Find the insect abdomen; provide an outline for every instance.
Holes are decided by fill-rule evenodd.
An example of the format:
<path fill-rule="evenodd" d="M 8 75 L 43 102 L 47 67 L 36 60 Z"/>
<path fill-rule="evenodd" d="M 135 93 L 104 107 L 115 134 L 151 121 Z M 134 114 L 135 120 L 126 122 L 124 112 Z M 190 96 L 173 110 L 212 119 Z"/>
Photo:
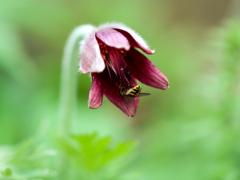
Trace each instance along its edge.
<path fill-rule="evenodd" d="M 142 86 L 140 85 L 138 85 L 134 87 L 129 89 L 126 93 L 127 96 L 133 96 L 137 95 L 141 92 Z"/>

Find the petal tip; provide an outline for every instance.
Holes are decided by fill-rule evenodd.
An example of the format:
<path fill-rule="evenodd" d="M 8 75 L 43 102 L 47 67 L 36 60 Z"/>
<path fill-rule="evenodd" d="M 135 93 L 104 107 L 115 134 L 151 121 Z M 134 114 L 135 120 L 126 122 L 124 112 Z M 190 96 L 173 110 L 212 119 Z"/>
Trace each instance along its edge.
<path fill-rule="evenodd" d="M 137 111 L 133 112 L 127 113 L 125 114 L 129 117 L 127 118 L 133 118 L 135 116 L 136 112 Z"/>
<path fill-rule="evenodd" d="M 132 115 L 128 115 L 129 118 L 133 118 L 135 115 L 136 114 Z"/>
<path fill-rule="evenodd" d="M 83 73 L 81 74 L 85 74 L 90 73 L 84 69 L 80 66 L 78 70 L 78 72 Z"/>
<path fill-rule="evenodd" d="M 78 73 L 79 72 L 84 74 L 82 70 L 81 65 L 78 69 Z"/>
<path fill-rule="evenodd" d="M 163 85 L 162 89 L 165 90 L 169 88 L 170 86 L 169 87 L 169 82 L 167 80 L 166 84 Z"/>
<path fill-rule="evenodd" d="M 96 107 L 89 105 L 88 108 L 91 109 L 98 109 Z"/>
<path fill-rule="evenodd" d="M 91 109 L 95 109 L 99 108 L 102 104 L 103 103 L 99 104 L 94 103 L 96 104 L 90 104 L 89 102 L 88 108 Z"/>

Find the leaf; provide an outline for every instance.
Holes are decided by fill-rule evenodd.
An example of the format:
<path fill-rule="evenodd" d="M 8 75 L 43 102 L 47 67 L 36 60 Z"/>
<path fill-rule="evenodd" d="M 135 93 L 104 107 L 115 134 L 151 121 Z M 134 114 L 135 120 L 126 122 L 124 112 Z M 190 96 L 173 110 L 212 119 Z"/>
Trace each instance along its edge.
<path fill-rule="evenodd" d="M 0 180 L 6 179 L 17 180 L 41 180 L 51 178 L 57 176 L 52 166 L 56 153 L 55 151 L 46 147 L 46 144 L 38 141 L 40 140 L 36 138 L 32 138 L 26 140 L 15 146 L 11 146 L 6 148 L 1 147 L 1 153 L 5 153 L 1 157 L 1 168 L 6 168 L 0 172 Z"/>
<path fill-rule="evenodd" d="M 94 174 L 102 175 L 106 178 L 110 174 L 112 174 L 112 170 L 115 169 L 115 175 L 120 171 L 124 169 L 132 156 L 132 151 L 135 145 L 135 142 L 122 142 L 115 144 L 111 137 L 99 137 L 97 133 L 81 135 L 73 135 L 67 139 L 57 139 L 58 144 L 61 149 L 66 155 L 70 157 L 77 163 L 83 174 L 89 173 Z"/>

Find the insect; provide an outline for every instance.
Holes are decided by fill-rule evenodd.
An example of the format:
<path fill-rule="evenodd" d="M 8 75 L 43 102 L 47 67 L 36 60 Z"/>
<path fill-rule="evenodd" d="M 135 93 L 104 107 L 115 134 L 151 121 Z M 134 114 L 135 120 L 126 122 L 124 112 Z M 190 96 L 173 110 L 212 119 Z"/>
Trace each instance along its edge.
<path fill-rule="evenodd" d="M 135 97 L 138 97 L 150 95 L 150 93 L 141 93 L 142 87 L 141 85 L 137 85 L 133 87 L 130 87 L 128 86 L 120 89 L 120 95 L 123 96 L 125 102 L 128 103 L 129 103 L 135 100 Z"/>

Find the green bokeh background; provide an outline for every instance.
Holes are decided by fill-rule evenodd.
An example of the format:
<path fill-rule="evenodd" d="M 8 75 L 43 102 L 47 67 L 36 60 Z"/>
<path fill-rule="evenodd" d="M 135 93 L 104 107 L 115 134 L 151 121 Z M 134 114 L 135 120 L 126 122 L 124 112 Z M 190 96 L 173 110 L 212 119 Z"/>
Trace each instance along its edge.
<path fill-rule="evenodd" d="M 239 10 L 238 1 L 222 0 L 179 0 L 127 0 L 118 1 L 104 0 L 99 1 L 61 0 L 0 0 L 0 145 L 12 145 L 34 135 L 42 122 L 49 123 L 48 129 L 43 127 L 40 131 L 52 134 L 56 131 L 59 97 L 60 69 L 64 46 L 68 36 L 75 27 L 84 24 L 92 24 L 97 26 L 106 22 L 122 22 L 133 29 L 141 35 L 155 51 L 154 55 L 147 55 L 158 68 L 167 76 L 170 83 L 170 88 L 164 91 L 143 85 L 143 91 L 151 93 L 151 96 L 141 98 L 135 118 L 129 118 L 105 98 L 101 107 L 95 110 L 88 109 L 88 93 L 91 86 L 91 80 L 88 75 L 78 73 L 78 98 L 77 117 L 72 128 L 72 133 L 89 133 L 96 132 L 102 136 L 109 135 L 115 140 L 135 140 L 139 142 L 130 171 L 142 173 L 137 179 L 166 180 L 221 180 L 240 179 L 240 132 L 239 75 L 240 23 L 237 19 Z"/>

